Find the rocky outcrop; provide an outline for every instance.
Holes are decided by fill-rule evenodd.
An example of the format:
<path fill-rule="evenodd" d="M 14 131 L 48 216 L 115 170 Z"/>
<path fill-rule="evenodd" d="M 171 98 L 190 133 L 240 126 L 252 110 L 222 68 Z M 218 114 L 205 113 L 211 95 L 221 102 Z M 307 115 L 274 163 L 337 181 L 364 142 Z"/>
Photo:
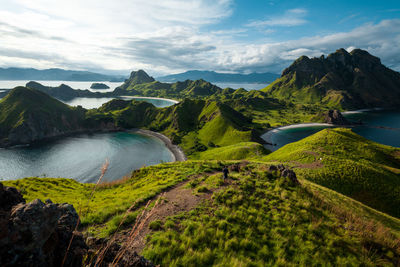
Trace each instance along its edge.
<path fill-rule="evenodd" d="M 310 58 L 303 56 L 299 58 L 290 66 L 283 71 L 281 77 L 267 87 L 262 90 L 276 97 L 288 99 L 302 103 L 324 104 L 328 106 L 337 108 L 354 109 L 380 107 L 398 107 L 400 104 L 400 73 L 385 67 L 377 57 L 371 55 L 366 51 L 359 49 L 348 52 L 342 48 L 331 54 L 317 58 Z"/>
<path fill-rule="evenodd" d="M 54 204 L 49 200 L 44 203 L 38 199 L 28 203 L 25 202 L 21 195 L 15 188 L 5 187 L 0 183 L 0 262 L 0 266 L 61 266 L 65 256 L 64 266 L 81 266 L 84 255 L 86 255 L 88 248 L 81 234 L 74 232 L 76 226 L 79 218 L 73 206 L 69 204 Z M 67 250 L 73 234 L 75 234 L 67 254 Z"/>
<path fill-rule="evenodd" d="M 122 93 L 126 92 L 127 89 L 136 85 L 146 83 L 150 83 L 155 81 L 155 79 L 147 74 L 146 72 L 142 70 L 137 70 L 139 71 L 132 71 L 130 77 L 120 86 L 115 89 L 114 92 L 119 94 Z M 135 91 L 133 91 L 136 93 L 139 93 Z"/>
<path fill-rule="evenodd" d="M 350 125 L 350 122 L 337 110 L 330 110 L 325 113 L 324 112 L 323 119 L 325 123 L 327 123 L 337 125 Z"/>
<path fill-rule="evenodd" d="M 110 241 L 106 240 L 107 239 L 88 238 L 87 242 L 90 247 L 89 253 L 87 259 L 89 260 L 85 264 L 92 267 L 99 266 L 103 267 L 110 266 L 115 266 L 122 267 L 126 266 L 137 267 L 154 267 L 154 265 L 143 257 L 137 254 L 134 250 L 130 249 L 125 249 L 119 244 L 114 240 Z"/>
<path fill-rule="evenodd" d="M 0 182 L 0 210 L 5 211 L 10 211 L 12 207 L 20 203 L 25 203 L 25 201 L 21 194 L 20 194 L 16 188 L 3 186 L 2 182 L 1 184 Z"/>
<path fill-rule="evenodd" d="M 269 172 L 273 172 L 278 173 L 281 177 L 286 178 L 290 181 L 291 184 L 296 186 L 301 184 L 300 183 L 299 181 L 298 181 L 296 173 L 292 170 L 286 167 L 282 164 L 280 164 L 276 166 L 274 165 L 270 165 L 268 169 Z"/>

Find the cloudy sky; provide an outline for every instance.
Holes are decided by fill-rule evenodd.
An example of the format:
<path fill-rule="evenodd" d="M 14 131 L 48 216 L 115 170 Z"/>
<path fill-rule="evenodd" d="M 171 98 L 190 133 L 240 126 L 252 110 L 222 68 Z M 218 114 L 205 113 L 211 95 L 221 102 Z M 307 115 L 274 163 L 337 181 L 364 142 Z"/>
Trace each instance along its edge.
<path fill-rule="evenodd" d="M 278 73 L 300 55 L 317 56 L 330 53 L 341 47 L 350 50 L 355 47 L 364 49 L 381 58 L 384 64 L 399 71 L 400 67 L 400 1 L 316 0 L 303 1 L 263 0 L 79 0 L 0 0 L 0 67 L 32 67 L 41 69 L 57 67 L 61 68 L 125 74 L 140 68 L 155 76 L 194 69 L 244 73 L 268 71 Z"/>

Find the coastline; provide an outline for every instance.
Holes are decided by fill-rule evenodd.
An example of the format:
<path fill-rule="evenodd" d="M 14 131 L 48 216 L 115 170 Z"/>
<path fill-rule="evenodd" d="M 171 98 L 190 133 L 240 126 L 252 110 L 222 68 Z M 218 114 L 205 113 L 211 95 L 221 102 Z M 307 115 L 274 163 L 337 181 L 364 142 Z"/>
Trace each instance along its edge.
<path fill-rule="evenodd" d="M 179 103 L 179 101 L 172 99 L 165 98 L 153 97 L 137 96 L 126 96 L 122 95 L 118 97 L 120 97 L 133 98 L 131 99 L 135 98 L 142 99 L 149 99 L 160 100 L 164 100 L 172 102 L 175 104 Z"/>
<path fill-rule="evenodd" d="M 271 146 L 275 146 L 269 138 L 270 135 L 277 132 L 281 130 L 291 129 L 298 128 L 314 126 L 319 126 L 334 127 L 338 127 L 343 126 L 341 127 L 346 127 L 346 125 L 338 125 L 326 123 L 300 123 L 298 124 L 292 124 L 284 126 L 275 127 L 270 129 L 266 131 L 262 134 L 261 133 L 260 138 L 267 142 L 267 145 Z"/>
<path fill-rule="evenodd" d="M 342 115 L 351 114 L 361 113 L 371 111 L 377 111 L 386 110 L 383 108 L 367 108 L 369 109 L 365 109 L 353 110 L 341 112 Z"/>
<path fill-rule="evenodd" d="M 135 129 L 127 131 L 130 132 L 146 135 L 149 136 L 154 137 L 162 141 L 171 152 L 174 158 L 174 161 L 186 161 L 187 157 L 179 146 L 173 144 L 171 140 L 166 136 L 160 133 L 142 129 Z"/>

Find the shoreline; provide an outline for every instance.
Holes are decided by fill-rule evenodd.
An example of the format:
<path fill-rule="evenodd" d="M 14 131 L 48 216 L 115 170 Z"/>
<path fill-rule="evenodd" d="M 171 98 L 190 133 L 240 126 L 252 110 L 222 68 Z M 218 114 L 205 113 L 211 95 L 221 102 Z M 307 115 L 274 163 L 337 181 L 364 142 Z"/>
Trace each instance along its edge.
<path fill-rule="evenodd" d="M 160 133 L 151 131 L 150 130 L 140 129 L 133 129 L 127 131 L 129 132 L 141 134 L 148 136 L 154 137 L 162 141 L 170 151 L 172 154 L 174 159 L 173 162 L 180 161 L 186 161 L 187 157 L 186 156 L 182 150 L 178 145 L 174 145 L 170 139 L 166 136 Z"/>
<path fill-rule="evenodd" d="M 270 134 L 271 135 L 281 130 L 293 129 L 297 128 L 308 127 L 316 126 L 335 127 L 347 127 L 350 125 L 340 125 L 325 123 L 301 123 L 297 124 L 292 124 L 284 126 L 275 127 L 268 130 L 262 134 L 261 133 L 260 138 L 264 140 L 267 144 L 265 145 L 270 146 L 274 147 L 278 144 L 274 144 L 270 138 Z"/>
<path fill-rule="evenodd" d="M 353 114 L 362 113 L 372 111 L 381 111 L 386 109 L 382 108 L 368 108 L 366 109 L 362 109 L 347 111 L 341 112 L 342 115 Z"/>
<path fill-rule="evenodd" d="M 146 99 L 163 100 L 173 102 L 175 104 L 179 103 L 179 101 L 177 100 L 165 98 L 153 97 L 137 96 L 126 96 L 122 95 L 117 97 L 135 98 L 142 99 Z"/>

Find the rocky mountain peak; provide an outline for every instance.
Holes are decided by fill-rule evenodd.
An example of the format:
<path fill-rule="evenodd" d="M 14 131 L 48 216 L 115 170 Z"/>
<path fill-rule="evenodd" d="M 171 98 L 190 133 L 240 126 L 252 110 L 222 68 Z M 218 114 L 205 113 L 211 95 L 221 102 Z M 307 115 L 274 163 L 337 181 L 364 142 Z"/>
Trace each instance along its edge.
<path fill-rule="evenodd" d="M 140 69 L 141 70 L 136 71 L 132 71 L 129 79 L 131 84 L 139 84 L 151 82 L 155 81 L 155 79 L 147 74 L 145 71 Z"/>

